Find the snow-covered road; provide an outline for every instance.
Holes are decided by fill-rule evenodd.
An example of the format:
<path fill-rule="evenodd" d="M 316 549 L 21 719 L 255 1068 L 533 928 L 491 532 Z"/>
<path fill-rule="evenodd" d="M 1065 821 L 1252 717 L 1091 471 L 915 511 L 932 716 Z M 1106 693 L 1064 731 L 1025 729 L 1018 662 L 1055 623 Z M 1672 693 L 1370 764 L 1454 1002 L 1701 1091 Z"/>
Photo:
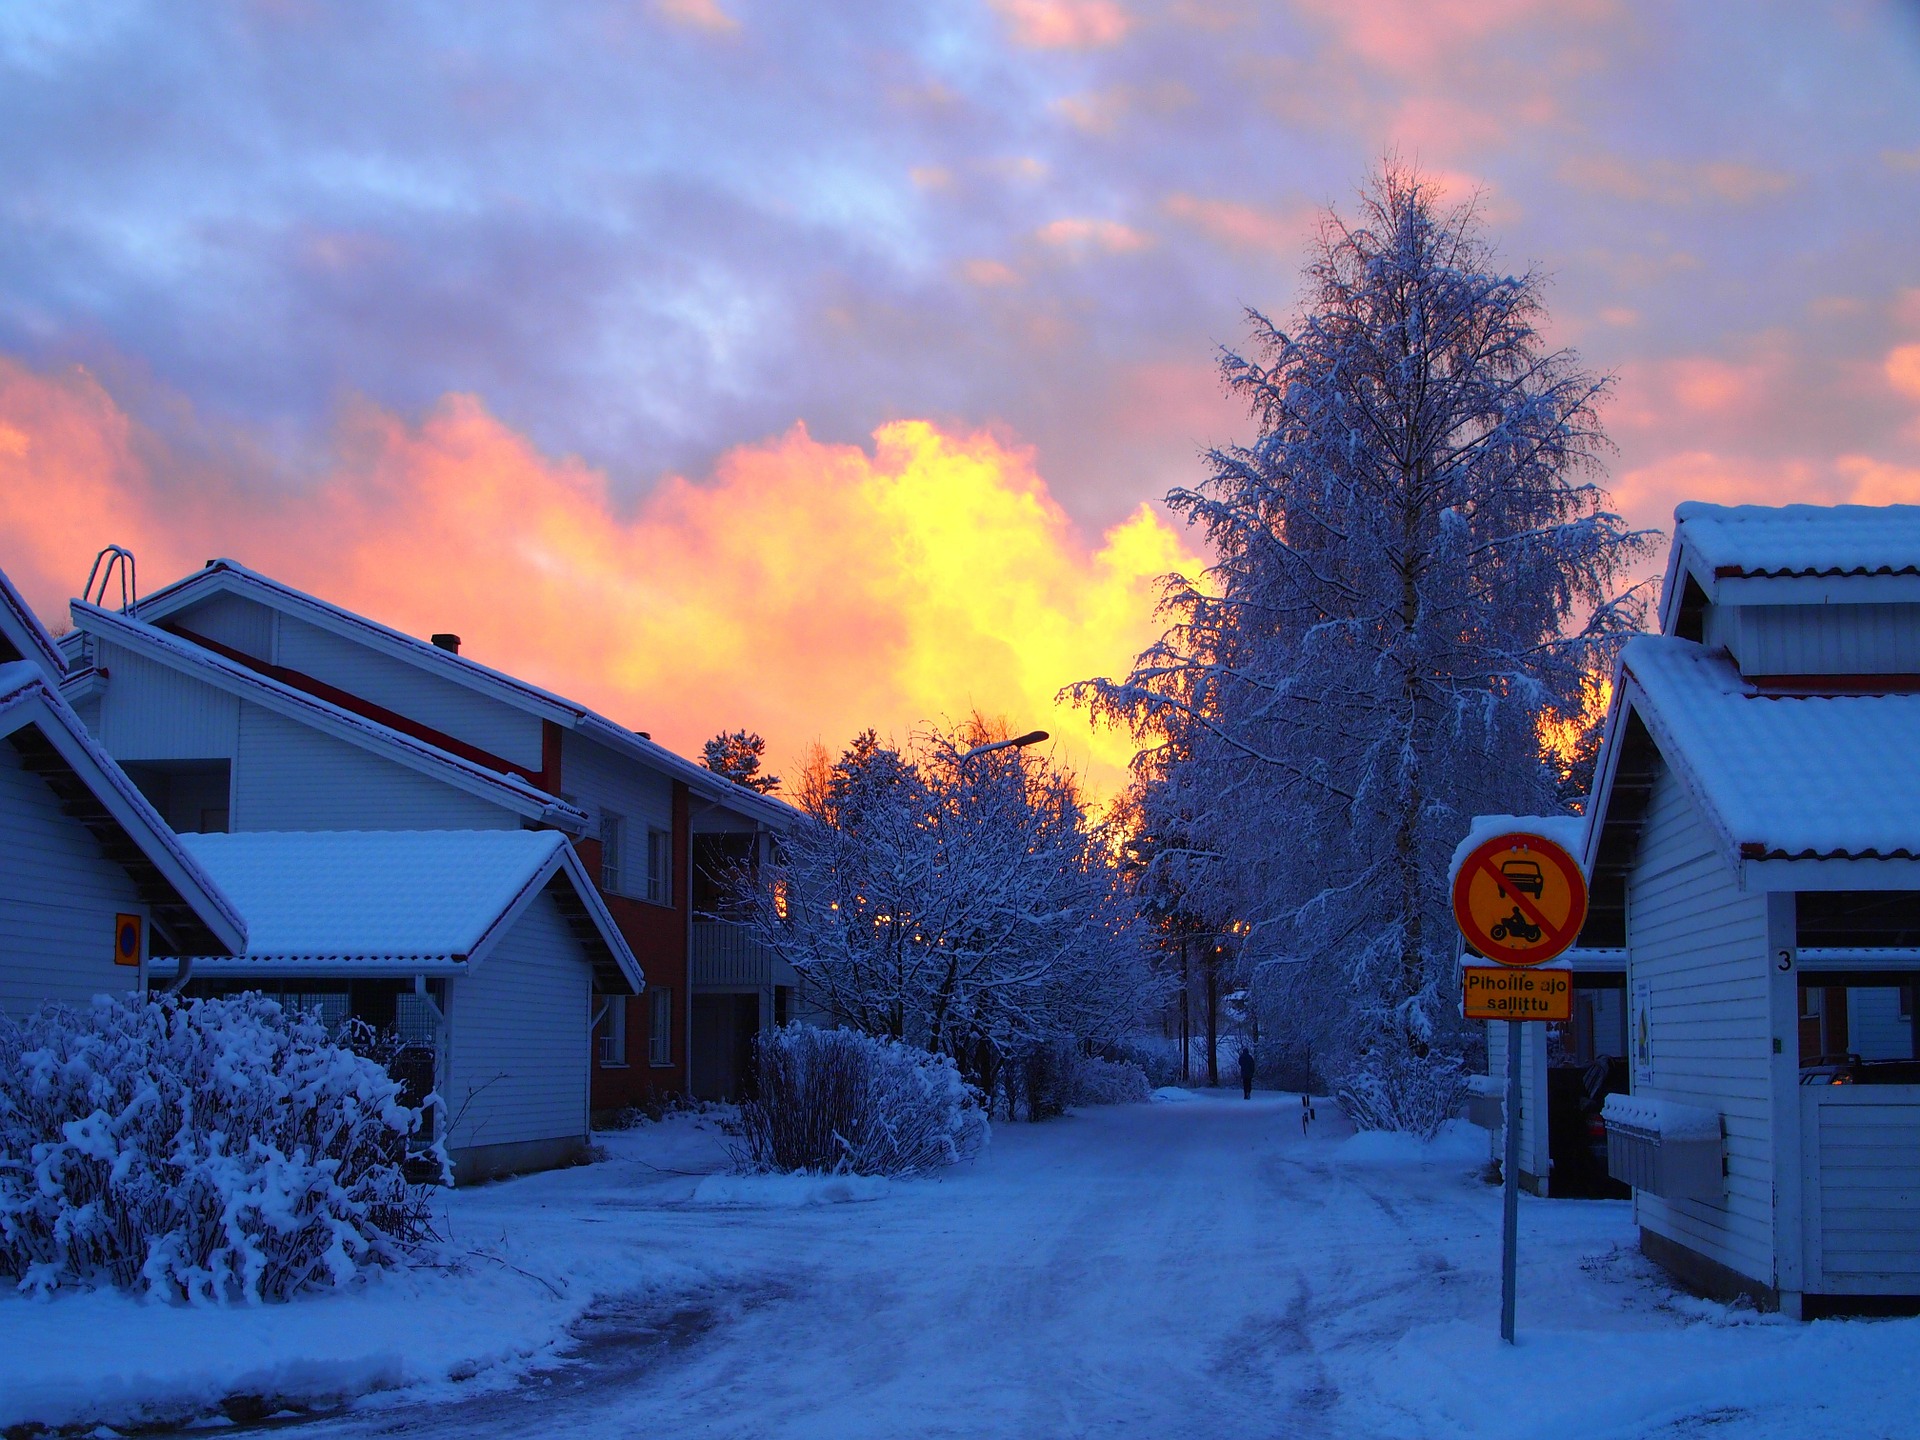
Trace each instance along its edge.
<path fill-rule="evenodd" d="M 0 1299 L 0 1426 L 176 1420 L 224 1409 L 237 1419 L 290 1404 L 334 1413 L 267 1421 L 303 1437 L 879 1437 L 1422 1440 L 1459 1436 L 1587 1440 L 1739 1434 L 1743 1440 L 1911 1440 L 1920 1434 L 1920 1320 L 1790 1323 L 1677 1296 L 1637 1254 L 1625 1203 L 1523 1200 L 1519 1347 L 1497 1341 L 1499 1191 L 1476 1177 L 1486 1138 L 1473 1131 L 1424 1149 L 1395 1137 L 1350 1137 L 1324 1103 L 1314 1136 L 1301 1138 L 1296 1097 L 1231 1097 L 1088 1110 L 1044 1125 L 999 1125 L 985 1155 L 934 1180 L 897 1183 L 726 1175 L 725 1137 L 709 1116 L 608 1136 L 604 1163 L 456 1192 L 445 1200 L 450 1267 L 404 1271 L 287 1305 L 183 1308 L 142 1304 L 111 1292 Z"/>
<path fill-rule="evenodd" d="M 1911 1436 L 1920 1405 L 1915 1322 L 1797 1325 L 1742 1316 L 1673 1296 L 1633 1252 L 1625 1204 L 1529 1201 L 1524 1208 L 1519 1348 L 1496 1341 L 1499 1191 L 1474 1178 L 1471 1142 L 1415 1153 L 1382 1136 L 1348 1140 L 1326 1118 L 1303 1140 L 1295 1099 L 1234 1097 L 1089 1111 L 1041 1126 L 1000 1126 L 984 1159 L 940 1181 L 896 1186 L 867 1203 L 785 1206 L 779 1184 L 715 1209 L 727 1186 L 643 1171 L 637 1151 L 593 1169 L 605 1244 L 689 1257 L 710 1276 L 689 1292 L 652 1288 L 596 1309 L 569 1364 L 534 1375 L 522 1389 L 394 1402 L 301 1427 L 307 1436 L 1070 1437 L 1680 1436 Z M 530 1224 L 518 1186 L 495 1186 L 466 1220 L 495 1205 Z"/>

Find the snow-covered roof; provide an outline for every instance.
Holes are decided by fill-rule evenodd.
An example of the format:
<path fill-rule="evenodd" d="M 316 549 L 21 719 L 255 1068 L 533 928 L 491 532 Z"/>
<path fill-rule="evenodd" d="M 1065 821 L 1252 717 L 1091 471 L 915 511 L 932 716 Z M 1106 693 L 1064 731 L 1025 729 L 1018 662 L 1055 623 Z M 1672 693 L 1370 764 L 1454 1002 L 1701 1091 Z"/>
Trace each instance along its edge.
<path fill-rule="evenodd" d="M 504 806 L 521 815 L 582 834 L 588 826 L 586 813 L 515 775 L 484 766 L 227 659 L 147 623 L 77 600 L 70 603 L 76 624 L 88 632 L 293 719 Z M 74 674 L 76 684 L 86 677 Z"/>
<path fill-rule="evenodd" d="M 1733 855 L 1746 859 L 1909 859 L 1920 856 L 1920 694 L 1816 695 L 1767 693 L 1745 682 L 1726 653 L 1675 637 L 1644 636 L 1631 639 L 1623 650 L 1620 704 L 1630 704 L 1641 717 L 1666 761 L 1681 773 Z M 1609 745 L 1619 728 L 1609 725 Z"/>
<path fill-rule="evenodd" d="M 1792 604 L 1913 601 L 1920 598 L 1920 505 L 1867 506 L 1849 505 L 1726 506 L 1686 501 L 1675 509 L 1675 530 L 1661 601 L 1662 629 L 1670 635 L 1679 632 L 1689 578 L 1713 602 Z"/>
<path fill-rule="evenodd" d="M 1717 575 L 1778 576 L 1920 574 L 1920 505 L 1863 506 L 1847 505 L 1727 506 L 1687 501 L 1676 508 L 1675 548 L 1690 546 Z"/>
<path fill-rule="evenodd" d="M 1558 844 L 1577 860 L 1583 853 L 1586 824 L 1585 817 L 1576 815 L 1541 815 L 1523 816 L 1490 814 L 1475 816 L 1470 822 L 1468 831 L 1456 847 L 1450 859 L 1448 873 L 1449 886 L 1453 883 L 1467 857 L 1481 844 L 1498 836 L 1513 833 L 1533 834 Z"/>
<path fill-rule="evenodd" d="M 572 893 L 567 908 L 590 919 L 599 936 L 594 961 L 600 990 L 641 988 L 641 969 L 564 836 L 554 831 L 497 830 L 382 832 L 255 832 L 183 835 L 182 841 L 247 916 L 248 936 L 244 957 L 226 966 L 196 964 L 196 972 L 397 974 L 446 973 L 482 963 L 532 899 L 553 885 Z"/>
<path fill-rule="evenodd" d="M 248 935 L 240 910 L 193 857 L 122 768 L 95 741 L 36 660 L 0 662 L 0 736 L 8 736 L 60 797 L 65 808 L 90 829 L 110 827 L 102 840 L 117 831 L 133 849 L 114 857 L 139 885 L 153 919 L 157 939 L 178 948 L 240 952 Z M 20 732 L 29 726 L 40 737 L 29 746 Z"/>
<path fill-rule="evenodd" d="M 138 612 L 144 621 L 157 621 L 219 592 L 238 594 L 296 616 L 329 631 L 578 732 L 642 764 L 680 780 L 703 799 L 732 808 L 761 823 L 784 829 L 801 818 L 801 812 L 785 802 L 747 789 L 576 702 L 463 656 L 393 629 L 224 558 L 209 560 L 204 568 L 141 599 Z"/>
<path fill-rule="evenodd" d="M 4 571 L 0 569 L 0 661 L 27 660 L 36 663 L 57 681 L 65 674 L 66 666 L 64 658 L 53 640 Z"/>

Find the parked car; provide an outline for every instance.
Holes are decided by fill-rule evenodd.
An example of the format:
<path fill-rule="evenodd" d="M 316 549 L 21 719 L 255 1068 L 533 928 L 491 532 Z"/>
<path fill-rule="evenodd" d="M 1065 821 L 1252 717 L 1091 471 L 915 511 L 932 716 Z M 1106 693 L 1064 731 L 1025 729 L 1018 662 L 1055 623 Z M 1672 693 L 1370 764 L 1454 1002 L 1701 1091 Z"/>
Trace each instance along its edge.
<path fill-rule="evenodd" d="M 1607 1095 L 1628 1091 L 1629 1077 L 1626 1058 L 1602 1056 L 1583 1067 L 1559 1067 L 1548 1070 L 1549 1151 L 1552 1162 L 1551 1184 L 1554 1195 L 1591 1198 L 1625 1198 L 1631 1192 L 1608 1174 L 1607 1137 L 1601 1114 Z"/>
<path fill-rule="evenodd" d="M 1920 1060 L 1904 1059 L 1866 1061 L 1856 1054 L 1840 1056 L 1820 1056 L 1800 1067 L 1800 1085 L 1835 1085 L 1858 1084 L 1869 1085 L 1920 1084 Z"/>

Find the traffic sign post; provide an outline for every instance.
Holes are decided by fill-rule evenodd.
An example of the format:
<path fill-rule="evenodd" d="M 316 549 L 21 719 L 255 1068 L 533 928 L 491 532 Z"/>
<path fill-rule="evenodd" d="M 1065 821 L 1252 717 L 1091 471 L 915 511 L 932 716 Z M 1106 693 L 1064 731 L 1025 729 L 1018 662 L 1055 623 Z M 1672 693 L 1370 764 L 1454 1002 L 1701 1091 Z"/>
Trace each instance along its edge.
<path fill-rule="evenodd" d="M 1519 1140 L 1521 1098 L 1520 1057 L 1524 1024 L 1571 1017 L 1571 973 L 1533 969 L 1558 957 L 1575 943 L 1586 916 L 1588 892 L 1579 864 L 1562 846 L 1535 834 L 1515 833 L 1497 836 L 1476 847 L 1459 867 L 1452 894 L 1456 922 L 1471 949 L 1495 965 L 1466 965 L 1462 970 L 1463 1012 L 1467 1018 L 1507 1019 L 1507 1083 L 1505 1113 L 1501 1337 L 1510 1344 L 1515 1341 Z"/>

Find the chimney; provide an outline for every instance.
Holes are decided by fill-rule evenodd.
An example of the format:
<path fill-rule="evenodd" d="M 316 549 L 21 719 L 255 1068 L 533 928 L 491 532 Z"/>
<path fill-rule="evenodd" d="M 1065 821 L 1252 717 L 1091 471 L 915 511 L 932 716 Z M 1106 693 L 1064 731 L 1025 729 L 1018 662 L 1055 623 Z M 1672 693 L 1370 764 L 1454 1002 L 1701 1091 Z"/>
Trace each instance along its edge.
<path fill-rule="evenodd" d="M 433 633 L 430 638 L 432 645 L 454 654 L 458 654 L 460 649 L 460 636 L 455 633 Z"/>

